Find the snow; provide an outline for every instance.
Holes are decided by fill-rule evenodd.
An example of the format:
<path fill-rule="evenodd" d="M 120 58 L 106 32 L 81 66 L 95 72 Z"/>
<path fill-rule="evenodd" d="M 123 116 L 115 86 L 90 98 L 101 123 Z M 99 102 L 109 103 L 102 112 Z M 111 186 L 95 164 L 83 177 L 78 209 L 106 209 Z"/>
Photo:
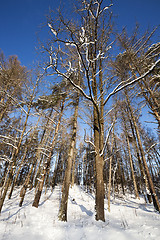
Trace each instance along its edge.
<path fill-rule="evenodd" d="M 16 189 L 11 200 L 6 199 L 0 218 L 0 239 L 3 240 L 55 240 L 80 240 L 84 239 L 89 240 L 129 240 L 127 239 L 134 240 L 139 239 L 152 240 L 159 239 L 160 231 L 159 225 L 160 221 L 160 214 L 154 211 L 153 206 L 145 203 L 143 199 L 138 200 L 133 197 L 135 196 L 127 195 L 127 197 L 116 198 L 114 201 L 111 197 L 111 212 L 109 213 L 107 209 L 107 200 L 105 200 L 105 214 L 106 222 L 95 221 L 94 201 L 95 201 L 94 195 L 86 193 L 81 187 L 77 186 L 70 188 L 68 207 L 68 222 L 62 222 L 58 221 L 58 212 L 61 193 L 61 187 L 57 185 L 52 193 L 49 189 L 46 195 L 43 193 L 39 208 L 32 207 L 32 204 L 34 197 L 35 190 L 28 191 L 24 201 L 24 205 L 20 208 L 18 204 L 20 199 L 19 195 L 20 189 Z"/>
<path fill-rule="evenodd" d="M 48 25 L 54 35 L 57 36 L 57 34 L 56 29 L 55 31 L 50 23 L 48 23 Z"/>

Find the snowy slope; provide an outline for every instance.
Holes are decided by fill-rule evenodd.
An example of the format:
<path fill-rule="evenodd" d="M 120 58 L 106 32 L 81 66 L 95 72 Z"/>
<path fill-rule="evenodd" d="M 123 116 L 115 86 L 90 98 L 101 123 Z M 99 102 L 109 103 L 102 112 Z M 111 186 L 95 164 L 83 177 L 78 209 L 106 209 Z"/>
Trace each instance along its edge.
<path fill-rule="evenodd" d="M 19 208 L 19 190 L 16 190 L 13 195 L 12 200 L 7 199 L 3 208 L 0 218 L 0 240 L 77 240 L 83 239 L 92 240 L 135 240 L 139 239 L 156 240 L 160 239 L 160 214 L 156 213 L 151 205 L 145 205 L 144 199 L 136 200 L 131 195 L 128 199 L 121 198 L 111 202 L 111 212 L 107 212 L 107 200 L 105 203 L 105 212 L 106 222 L 97 222 L 94 218 L 94 199 L 93 195 L 85 193 L 80 187 L 76 186 L 70 190 L 68 209 L 68 222 L 59 222 L 57 217 L 61 190 L 57 185 L 52 194 L 49 190 L 46 195 L 43 194 L 40 205 L 38 209 L 32 207 L 32 203 L 34 194 L 34 190 L 28 191 L 22 208 Z"/>

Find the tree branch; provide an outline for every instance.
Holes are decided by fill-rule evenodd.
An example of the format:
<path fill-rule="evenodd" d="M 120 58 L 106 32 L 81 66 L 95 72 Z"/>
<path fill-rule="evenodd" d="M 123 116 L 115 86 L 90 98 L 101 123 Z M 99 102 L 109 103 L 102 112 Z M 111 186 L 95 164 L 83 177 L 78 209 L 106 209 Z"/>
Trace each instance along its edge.
<path fill-rule="evenodd" d="M 115 87 L 115 88 L 107 97 L 103 104 L 105 105 L 112 95 L 113 95 L 117 93 L 127 87 L 139 81 L 149 75 L 154 69 L 160 61 L 160 59 L 158 59 L 150 69 L 146 72 L 137 78 L 128 83 L 117 89 L 117 87 Z"/>

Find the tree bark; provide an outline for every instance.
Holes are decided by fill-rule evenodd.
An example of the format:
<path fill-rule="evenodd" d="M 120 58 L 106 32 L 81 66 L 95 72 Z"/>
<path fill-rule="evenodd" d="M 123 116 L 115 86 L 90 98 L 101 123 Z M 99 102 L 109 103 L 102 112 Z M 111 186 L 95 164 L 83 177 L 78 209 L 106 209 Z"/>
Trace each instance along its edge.
<path fill-rule="evenodd" d="M 53 152 L 53 151 L 55 144 L 56 137 L 57 137 L 60 125 L 63 112 L 64 107 L 64 103 L 65 101 L 64 99 L 61 106 L 61 110 L 58 121 L 55 131 L 54 137 L 52 141 L 51 149 L 49 155 L 47 159 L 44 167 L 43 170 L 42 176 L 39 183 L 37 192 L 36 192 L 34 200 L 32 206 L 36 207 L 37 209 L 38 207 L 41 196 L 41 192 L 42 194 L 43 187 L 45 180 L 45 178 L 48 171 L 49 173 L 50 164 Z"/>
<path fill-rule="evenodd" d="M 110 213 L 110 199 L 111 185 L 112 170 L 112 164 L 113 154 L 109 159 L 109 176 L 108 191 L 108 210 Z M 113 149 L 114 139 L 114 126 L 113 128 L 112 136 L 111 151 L 111 155 L 113 153 Z"/>
<path fill-rule="evenodd" d="M 131 171 L 133 181 L 135 194 L 136 198 L 141 199 L 139 197 L 137 185 L 135 176 L 134 171 L 132 157 L 130 147 L 129 139 L 127 135 L 126 134 L 126 139 L 129 156 L 129 159 Z"/>
<path fill-rule="evenodd" d="M 31 108 L 32 102 L 32 100 L 29 105 L 25 121 L 23 128 L 18 145 L 15 151 L 13 149 L 12 162 L 10 168 L 9 176 L 7 181 L 4 187 L 3 195 L 1 195 L 0 202 L 0 212 L 1 212 L 5 198 L 10 185 L 11 185 L 13 177 L 14 169 L 15 164 L 16 164 L 17 157 L 19 153 L 21 145 L 23 139 L 24 133 L 26 129 L 28 119 Z"/>
<path fill-rule="evenodd" d="M 126 93 L 126 97 L 128 105 L 131 115 L 135 129 L 138 141 L 138 144 L 140 149 L 141 155 L 143 162 L 143 163 L 146 173 L 148 180 L 149 185 L 152 197 L 154 206 L 156 210 L 160 212 L 160 206 L 157 195 L 156 194 L 154 186 L 149 170 L 146 160 L 142 145 L 140 136 L 137 124 L 133 113 L 132 108 L 130 104 L 129 98 L 128 97 Z"/>
<path fill-rule="evenodd" d="M 152 202 L 151 197 L 151 195 L 149 187 L 147 178 L 145 172 L 142 162 L 140 155 L 138 146 L 134 130 L 134 127 L 131 119 L 129 115 L 128 115 L 130 122 L 131 129 L 132 131 L 133 139 L 133 143 L 135 147 L 135 149 L 137 156 L 138 161 L 141 174 L 142 181 L 144 180 L 146 190 L 147 194 L 148 201 L 151 203 Z M 127 113 L 129 114 L 128 110 Z"/>
<path fill-rule="evenodd" d="M 71 174 L 72 164 L 74 156 L 74 152 L 76 139 L 77 127 L 78 107 L 79 103 L 79 92 L 77 97 L 76 102 L 74 114 L 73 121 L 73 127 L 72 134 L 71 143 L 68 155 L 67 163 L 67 167 L 65 171 L 65 175 L 62 188 L 62 195 L 59 212 L 58 216 L 59 220 L 63 221 L 67 221 L 67 209 L 68 201 L 69 189 L 71 178 Z"/>

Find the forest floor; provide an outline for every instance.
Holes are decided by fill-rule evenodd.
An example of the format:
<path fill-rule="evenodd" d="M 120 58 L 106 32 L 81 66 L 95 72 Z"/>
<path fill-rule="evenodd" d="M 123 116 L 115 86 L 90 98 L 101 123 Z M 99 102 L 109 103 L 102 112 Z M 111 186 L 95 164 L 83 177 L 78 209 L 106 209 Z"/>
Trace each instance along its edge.
<path fill-rule="evenodd" d="M 80 186 L 75 186 L 70 189 L 68 208 L 68 222 L 62 222 L 58 221 L 58 212 L 61 193 L 61 186 L 56 186 L 52 194 L 49 189 L 47 193 L 42 195 L 40 205 L 38 209 L 33 207 L 32 206 L 34 195 L 34 190 L 28 191 L 27 193 L 22 208 L 19 207 L 19 193 L 20 189 L 15 190 L 11 200 L 6 199 L 0 218 L 0 239 L 4 240 L 79 240 L 134 240 L 140 239 L 151 240 L 160 239 L 160 214 L 154 211 L 152 204 L 146 204 L 143 198 L 139 200 L 134 198 L 132 195 L 123 196 L 115 199 L 116 200 L 111 199 L 111 212 L 109 213 L 107 209 L 107 200 L 105 200 L 105 216 L 106 220 L 105 222 L 95 221 L 95 213 L 94 208 L 95 200 L 94 195 L 86 193 Z"/>

